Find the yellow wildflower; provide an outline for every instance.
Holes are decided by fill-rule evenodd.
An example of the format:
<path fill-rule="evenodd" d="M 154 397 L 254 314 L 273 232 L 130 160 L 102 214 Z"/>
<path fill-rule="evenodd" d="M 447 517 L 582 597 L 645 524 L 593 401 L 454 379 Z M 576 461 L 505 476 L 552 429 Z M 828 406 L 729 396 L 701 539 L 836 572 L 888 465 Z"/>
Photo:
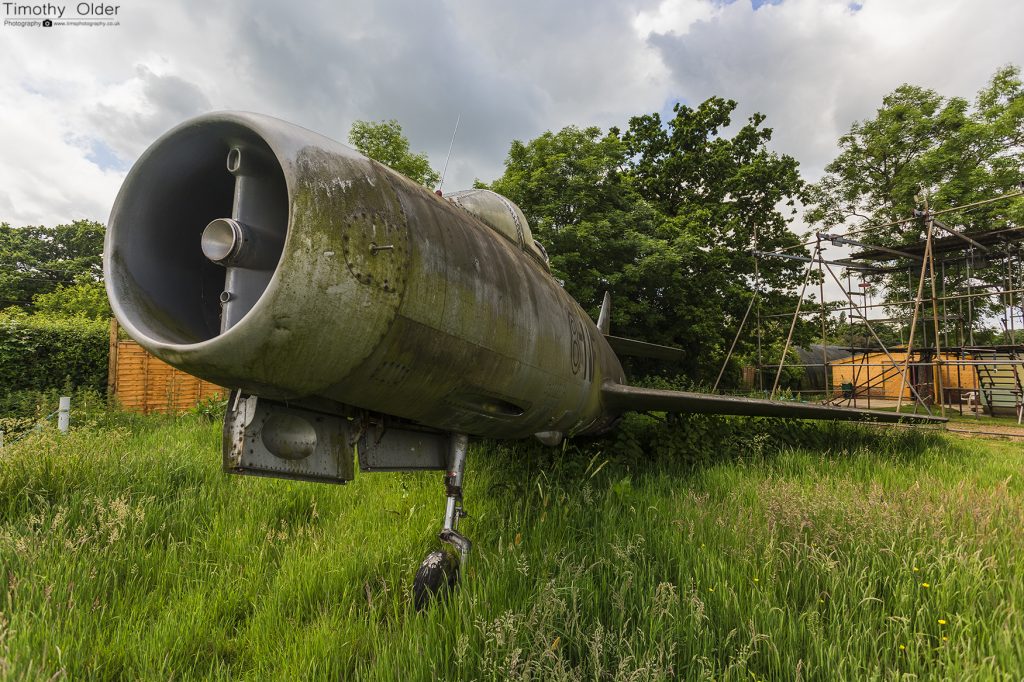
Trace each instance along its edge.
<path fill-rule="evenodd" d="M 902 652 L 903 651 L 906 649 L 905 645 L 901 644 L 900 643 L 899 648 Z"/>
<path fill-rule="evenodd" d="M 947 623 L 947 621 L 943 619 L 938 619 L 938 624 L 941 625 L 946 625 Z"/>
<path fill-rule="evenodd" d="M 922 588 L 929 588 L 930 586 L 930 584 L 928 582 L 924 582 L 920 584 Z"/>

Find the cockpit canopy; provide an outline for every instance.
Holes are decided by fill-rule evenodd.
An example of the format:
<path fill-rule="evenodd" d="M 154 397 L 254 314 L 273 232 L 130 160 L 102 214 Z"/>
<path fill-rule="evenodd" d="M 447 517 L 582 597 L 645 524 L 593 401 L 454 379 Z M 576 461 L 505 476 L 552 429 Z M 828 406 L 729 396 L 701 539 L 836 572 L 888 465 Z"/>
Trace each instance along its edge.
<path fill-rule="evenodd" d="M 542 245 L 534 239 L 528 223 L 521 209 L 508 199 L 490 190 L 482 189 L 471 189 L 448 194 L 444 198 L 467 211 L 508 240 L 521 248 L 549 270 L 548 256 Z"/>

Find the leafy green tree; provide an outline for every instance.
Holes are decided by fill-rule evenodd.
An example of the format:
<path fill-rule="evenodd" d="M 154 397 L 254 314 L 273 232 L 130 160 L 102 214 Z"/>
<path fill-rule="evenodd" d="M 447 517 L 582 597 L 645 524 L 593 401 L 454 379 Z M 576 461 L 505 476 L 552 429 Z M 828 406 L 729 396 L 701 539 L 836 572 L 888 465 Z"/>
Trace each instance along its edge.
<path fill-rule="evenodd" d="M 652 242 L 654 210 L 640 199 L 620 170 L 625 160 L 625 147 L 614 134 L 604 134 L 596 127 L 582 129 L 570 126 L 556 133 L 547 132 L 528 143 L 514 140 L 509 151 L 504 175 L 490 185 L 491 189 L 514 200 L 524 212 L 536 237 L 546 245 L 554 272 L 585 306 L 599 302 L 603 291 L 627 277 L 639 278 L 643 267 L 636 267 L 645 256 L 655 257 L 660 244 Z M 616 323 L 632 317 L 627 311 L 632 301 L 623 301 L 613 306 Z"/>
<path fill-rule="evenodd" d="M 5 223 L 0 224 L 0 306 L 18 306 L 24 309 L 29 309 L 35 296 L 51 292 L 62 286 L 101 281 L 102 277 L 102 254 L 104 235 L 104 225 L 92 221 L 80 220 L 69 224 L 52 227 L 34 226 L 15 228 Z"/>
<path fill-rule="evenodd" d="M 796 159 L 767 150 L 772 130 L 761 126 L 766 118 L 757 112 L 730 138 L 720 135 L 730 124 L 737 102 L 713 96 L 694 109 L 677 103 L 674 107 L 675 116 L 663 124 L 658 113 L 633 118 L 623 137 L 632 166 L 629 171 L 641 195 L 664 216 L 676 223 L 675 231 L 693 236 L 698 247 L 723 258 L 728 268 L 725 274 L 740 286 L 734 293 L 741 293 L 754 271 L 754 259 L 751 250 L 756 237 L 758 249 L 769 250 L 793 246 L 798 241 L 788 227 L 796 213 L 794 206 L 804 193 Z M 791 262 L 761 263 L 760 277 L 770 291 L 789 289 L 801 267 Z"/>
<path fill-rule="evenodd" d="M 415 154 L 410 151 L 409 141 L 404 135 L 400 124 L 395 120 L 376 122 L 358 120 L 353 123 L 348 136 L 349 142 L 361 153 L 405 175 L 414 181 L 425 186 L 432 187 L 438 183 L 441 175 L 430 166 L 426 153 Z"/>
<path fill-rule="evenodd" d="M 963 205 L 1016 189 L 1024 177 L 1024 95 L 1018 67 L 1009 66 L 999 70 L 976 98 L 973 107 L 962 97 L 945 98 L 932 90 L 904 84 L 885 97 L 873 120 L 857 121 L 839 141 L 840 155 L 826 167 L 826 175 L 809 190 L 813 206 L 806 217 L 827 227 L 842 224 L 854 217 L 883 223 L 908 218 L 921 203 L 914 197 L 927 195 L 931 208 L 938 209 Z M 970 216 L 972 230 L 992 229 L 1012 218 L 1019 221 L 1024 211 L 1024 202 L 1020 201 L 976 209 Z M 901 229 L 882 230 L 875 238 L 897 244 L 921 238 L 921 224 L 911 222 Z"/>
<path fill-rule="evenodd" d="M 72 285 L 60 285 L 52 291 L 35 295 L 33 299 L 33 309 L 35 313 L 58 317 L 75 317 L 99 320 L 108 320 L 112 314 L 104 285 L 101 281 L 82 281 Z"/>
<path fill-rule="evenodd" d="M 520 204 L 538 238 L 549 247 L 553 270 L 573 296 L 596 313 L 603 290 L 610 290 L 614 299 L 612 323 L 615 333 L 683 347 L 688 355 L 683 371 L 696 380 L 712 379 L 751 298 L 754 286 L 754 236 L 760 249 L 794 246 L 798 239 L 786 228 L 794 213 L 777 210 L 800 196 L 802 185 L 795 160 L 766 150 L 771 131 L 761 127 L 764 117 L 756 114 L 731 137 L 722 136 L 736 103 L 713 97 L 694 109 L 677 104 L 672 119 L 663 123 L 657 113 L 632 118 L 627 130 L 567 127 L 555 133 L 549 131 L 529 142 L 513 141 L 506 162 L 505 173 L 489 187 Z M 765 265 L 759 274 L 765 312 L 795 304 L 791 289 L 800 267 L 789 260 Z M 778 336 L 780 324 L 765 328 Z"/>
<path fill-rule="evenodd" d="M 1001 67 L 971 103 L 961 97 L 944 97 L 932 90 L 905 84 L 886 96 L 873 119 L 855 122 L 839 141 L 840 153 L 826 168 L 825 176 L 809 189 L 808 221 L 828 228 L 849 223 L 886 223 L 911 217 L 926 196 L 931 210 L 954 208 L 1016 191 L 1024 180 L 1024 91 L 1018 66 Z M 1024 222 L 1024 200 L 1017 198 L 943 216 L 943 221 L 968 233 L 1018 226 Z M 926 226 L 923 220 L 866 231 L 858 240 L 890 247 L 914 243 L 924 238 Z M 875 283 L 885 283 L 888 301 L 910 300 L 916 292 L 917 276 L 905 270 L 872 278 Z M 971 274 L 989 284 L 1002 286 L 1006 266 L 1002 261 L 989 268 L 979 258 Z M 948 269 L 944 280 L 948 291 L 964 287 L 966 269 Z M 971 307 L 972 324 L 994 309 L 981 304 Z M 893 314 L 910 317 L 906 306 L 893 306 Z M 903 263 L 916 271 L 919 262 Z"/>

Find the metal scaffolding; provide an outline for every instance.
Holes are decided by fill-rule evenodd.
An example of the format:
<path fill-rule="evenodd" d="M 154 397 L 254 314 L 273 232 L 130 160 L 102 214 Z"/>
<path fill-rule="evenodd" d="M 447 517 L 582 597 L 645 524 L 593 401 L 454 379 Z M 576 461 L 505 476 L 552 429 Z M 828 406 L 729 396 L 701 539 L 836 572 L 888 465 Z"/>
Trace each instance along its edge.
<path fill-rule="evenodd" d="M 953 228 L 941 215 L 967 212 L 978 207 L 1023 196 L 1024 190 L 954 208 L 932 211 L 925 197 L 911 216 L 901 220 L 858 227 L 841 234 L 817 232 L 812 239 L 772 252 L 760 251 L 754 236 L 755 282 L 753 294 L 715 382 L 716 389 L 754 311 L 757 355 L 756 375 L 761 389 L 772 397 L 778 396 L 784 367 L 823 367 L 825 372 L 825 403 L 857 405 L 858 400 L 870 401 L 898 379 L 895 408 L 898 412 L 908 407 L 944 414 L 948 406 L 975 412 L 984 404 L 990 413 L 1011 408 L 1019 424 L 1024 420 L 1024 345 L 1018 344 L 1018 331 L 1024 331 L 1024 274 L 1020 252 L 1024 251 L 1024 226 L 980 231 Z M 763 258 L 781 258 L 807 263 L 794 312 L 761 315 L 760 264 Z M 830 380 L 828 316 L 841 310 L 848 320 L 851 379 L 837 391 Z M 787 361 L 798 319 L 810 315 L 820 316 L 822 345 L 821 364 Z M 906 271 L 909 296 L 896 301 L 868 302 L 872 285 L 864 281 L 866 277 L 893 276 Z M 778 363 L 763 363 L 762 321 L 773 318 L 791 319 Z M 987 312 L 1002 324 L 1002 344 L 975 344 L 975 320 Z M 876 244 L 885 229 L 917 223 L 925 236 L 910 244 Z M 897 323 L 901 343 L 887 348 L 874 324 Z M 817 272 L 819 305 L 804 305 L 813 272 Z M 827 246 L 851 246 L 860 249 L 845 257 L 826 258 Z M 838 300 L 825 301 L 825 281 L 835 282 L 843 296 Z M 871 341 L 856 345 L 855 326 Z M 769 391 L 764 385 L 765 369 L 775 374 Z M 789 252 L 801 247 L 813 247 L 810 257 Z M 885 317 L 871 317 L 871 310 L 885 309 Z"/>

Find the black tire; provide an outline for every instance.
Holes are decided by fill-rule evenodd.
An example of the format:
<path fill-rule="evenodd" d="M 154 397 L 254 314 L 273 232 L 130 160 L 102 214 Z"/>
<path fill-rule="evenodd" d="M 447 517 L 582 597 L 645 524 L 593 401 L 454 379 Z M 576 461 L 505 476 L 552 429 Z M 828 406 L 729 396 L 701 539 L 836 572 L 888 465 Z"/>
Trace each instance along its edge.
<path fill-rule="evenodd" d="M 441 551 L 430 552 L 421 564 L 415 576 L 413 588 L 414 603 L 416 610 L 420 611 L 427 607 L 435 596 L 441 598 L 457 584 L 459 575 L 458 560 L 447 552 Z"/>

